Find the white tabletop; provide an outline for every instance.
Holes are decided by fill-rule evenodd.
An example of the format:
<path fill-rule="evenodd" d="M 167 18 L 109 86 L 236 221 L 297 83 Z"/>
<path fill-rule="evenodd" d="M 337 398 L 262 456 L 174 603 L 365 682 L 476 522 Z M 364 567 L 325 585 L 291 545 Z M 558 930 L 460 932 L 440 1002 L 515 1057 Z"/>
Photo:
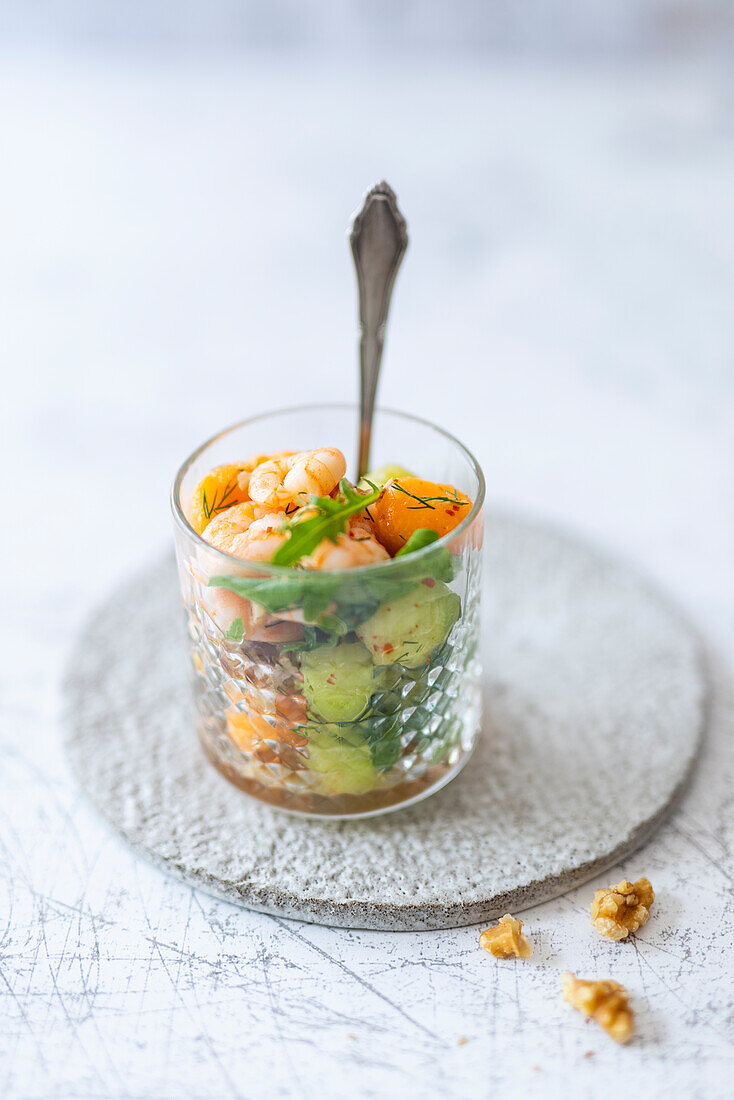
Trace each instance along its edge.
<path fill-rule="evenodd" d="M 559 1097 L 593 1095 L 718 1098 L 729 1094 L 734 1063 L 733 881 L 734 437 L 734 173 L 733 86 L 716 67 L 566 69 L 416 63 L 405 68 L 198 55 L 156 60 L 138 55 L 4 56 L 0 62 L 0 271 L 4 522 L 0 756 L 0 1094 L 11 1097 Z M 278 404 L 354 396 L 355 299 L 344 227 L 364 188 L 383 175 L 397 188 L 413 240 L 397 286 L 381 398 L 442 422 L 479 453 L 494 501 L 566 524 L 640 563 L 686 608 L 712 645 L 717 699 L 703 756 L 681 805 L 645 849 L 598 880 L 523 915 L 536 952 L 530 961 L 496 962 L 478 948 L 479 928 L 402 935 L 333 930 L 252 914 L 171 881 L 126 850 L 85 803 L 66 770 L 59 734 L 59 678 L 75 631 L 104 592 L 168 546 L 167 488 L 179 458 L 220 426 Z M 561 1001 L 563 970 L 623 981 L 637 1011 L 638 1038 L 622 1049 Z M 645 873 L 658 893 L 650 922 L 630 946 L 605 942 L 589 929 L 588 906 L 596 886 Z M 654 768 L 654 760 L 629 759 L 629 769 Z"/>

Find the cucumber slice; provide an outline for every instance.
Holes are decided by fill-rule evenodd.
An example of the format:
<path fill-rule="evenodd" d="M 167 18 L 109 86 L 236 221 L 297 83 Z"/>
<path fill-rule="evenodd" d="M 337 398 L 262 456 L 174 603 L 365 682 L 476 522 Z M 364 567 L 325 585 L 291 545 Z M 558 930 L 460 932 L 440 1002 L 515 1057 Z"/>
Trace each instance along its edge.
<path fill-rule="evenodd" d="M 327 722 L 352 722 L 359 718 L 367 708 L 373 689 L 374 671 L 370 653 L 359 641 L 320 648 L 301 654 L 301 668 L 304 678 L 304 694 L 311 710 L 315 712 Z"/>
<path fill-rule="evenodd" d="M 386 665 L 398 662 L 408 668 L 418 668 L 427 663 L 433 650 L 444 643 L 449 633 L 461 614 L 461 599 L 442 582 L 427 578 L 413 590 L 401 597 L 382 604 L 372 616 L 357 627 L 356 632 L 371 654 L 376 665 Z"/>
<path fill-rule="evenodd" d="M 354 794 L 365 793 L 379 784 L 379 776 L 372 763 L 372 756 L 367 742 L 358 730 L 340 727 L 335 730 L 322 725 L 319 729 L 310 726 L 308 733 L 308 768 L 322 777 L 321 786 L 324 793 L 333 794 Z"/>
<path fill-rule="evenodd" d="M 377 486 L 382 487 L 389 481 L 394 478 L 401 477 L 410 477 L 414 475 L 404 467 L 397 464 L 388 464 L 369 471 L 359 483 L 358 488 L 364 489 L 368 489 L 370 483 Z"/>

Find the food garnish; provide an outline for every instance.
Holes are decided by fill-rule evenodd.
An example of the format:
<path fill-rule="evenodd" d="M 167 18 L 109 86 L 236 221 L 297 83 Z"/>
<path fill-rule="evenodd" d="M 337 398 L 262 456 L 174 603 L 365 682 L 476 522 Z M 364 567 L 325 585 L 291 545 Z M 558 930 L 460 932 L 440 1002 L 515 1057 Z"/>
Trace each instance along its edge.
<path fill-rule="evenodd" d="M 345 532 L 348 519 L 378 500 L 383 491 L 377 486 L 364 495 L 352 487 L 345 478 L 339 484 L 339 498 L 312 496 L 307 506 L 305 518 L 299 518 L 298 512 L 284 523 L 283 530 L 287 538 L 271 559 L 273 564 L 285 566 L 295 564 L 302 558 L 313 552 L 324 539 L 328 539 L 333 543 L 337 543 L 337 536 Z"/>
<path fill-rule="evenodd" d="M 439 539 L 440 537 L 436 531 L 426 528 L 420 528 L 413 532 L 405 544 L 396 552 L 395 557 L 400 557 L 424 548 L 426 546 L 431 544 Z"/>

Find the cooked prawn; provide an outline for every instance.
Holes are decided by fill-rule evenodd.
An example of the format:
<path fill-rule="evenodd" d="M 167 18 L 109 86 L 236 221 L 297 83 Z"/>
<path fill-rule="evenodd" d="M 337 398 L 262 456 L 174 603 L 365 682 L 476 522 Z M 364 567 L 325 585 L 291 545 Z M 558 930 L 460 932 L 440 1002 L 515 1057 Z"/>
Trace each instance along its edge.
<path fill-rule="evenodd" d="M 188 518 L 197 533 L 201 534 L 212 519 L 231 507 L 249 500 L 249 483 L 252 472 L 260 465 L 269 460 L 281 459 L 294 453 L 288 451 L 255 454 L 243 462 L 226 464 L 214 468 L 199 482 L 194 491 L 187 512 Z"/>
<path fill-rule="evenodd" d="M 294 502 L 304 503 L 310 495 L 330 495 L 346 472 L 346 461 L 340 449 L 326 447 L 271 459 L 258 465 L 249 477 L 249 494 L 253 501 L 283 508 Z"/>
<path fill-rule="evenodd" d="M 273 546 L 268 554 L 263 555 L 266 548 L 263 544 L 264 537 L 283 525 L 286 515 L 268 506 L 249 501 L 233 506 L 218 514 L 211 520 L 202 533 L 202 537 L 215 548 L 245 560 L 268 560 L 277 547 Z M 258 549 L 253 553 L 255 545 Z"/>
<path fill-rule="evenodd" d="M 253 471 L 260 465 L 267 461 L 278 460 L 292 456 L 295 452 L 285 450 L 256 455 L 251 457 L 243 464 L 238 476 L 238 486 L 241 492 L 246 493 L 249 497 L 249 484 Z"/>
<path fill-rule="evenodd" d="M 243 638 L 249 641 L 259 641 L 279 644 L 299 640 L 303 635 L 302 625 L 295 621 L 285 621 L 279 617 L 273 617 L 257 604 L 225 588 L 206 587 L 200 596 L 201 604 L 213 622 L 224 634 L 238 618 L 242 624 Z"/>
<path fill-rule="evenodd" d="M 286 517 L 284 512 L 271 512 L 254 520 L 239 543 L 237 556 L 245 560 L 265 562 L 269 562 L 285 540 L 283 529 Z"/>
<path fill-rule="evenodd" d="M 268 562 L 286 537 L 280 531 L 285 517 L 283 513 L 250 501 L 232 507 L 214 517 L 202 533 L 202 537 L 212 546 L 242 560 Z M 257 604 L 225 588 L 206 588 L 201 599 L 213 622 L 224 632 L 239 618 L 242 624 L 244 639 L 280 642 L 297 640 L 302 634 L 302 626 L 297 622 L 286 622 L 272 616 Z M 205 576 L 219 571 L 215 562 L 205 566 Z"/>
<path fill-rule="evenodd" d="M 390 555 L 372 534 L 369 525 L 360 518 L 354 517 L 348 525 L 347 532 L 338 535 L 336 544 L 329 539 L 324 539 L 311 554 L 303 558 L 300 563 L 305 569 L 326 570 L 349 569 L 372 564 L 389 559 Z"/>

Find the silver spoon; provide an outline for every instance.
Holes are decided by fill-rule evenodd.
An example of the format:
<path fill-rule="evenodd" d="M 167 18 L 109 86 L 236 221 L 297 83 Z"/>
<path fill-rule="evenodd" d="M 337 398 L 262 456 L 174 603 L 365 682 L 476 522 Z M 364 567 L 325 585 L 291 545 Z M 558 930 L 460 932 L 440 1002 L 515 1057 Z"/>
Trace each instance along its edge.
<path fill-rule="evenodd" d="M 385 181 L 379 183 L 368 192 L 361 210 L 354 220 L 350 236 L 350 241 L 356 269 L 359 293 L 360 337 L 360 370 L 361 374 L 358 479 L 368 472 L 373 415 L 384 343 L 386 325 L 394 282 L 408 243 L 407 224 L 398 208 L 396 195 Z"/>

